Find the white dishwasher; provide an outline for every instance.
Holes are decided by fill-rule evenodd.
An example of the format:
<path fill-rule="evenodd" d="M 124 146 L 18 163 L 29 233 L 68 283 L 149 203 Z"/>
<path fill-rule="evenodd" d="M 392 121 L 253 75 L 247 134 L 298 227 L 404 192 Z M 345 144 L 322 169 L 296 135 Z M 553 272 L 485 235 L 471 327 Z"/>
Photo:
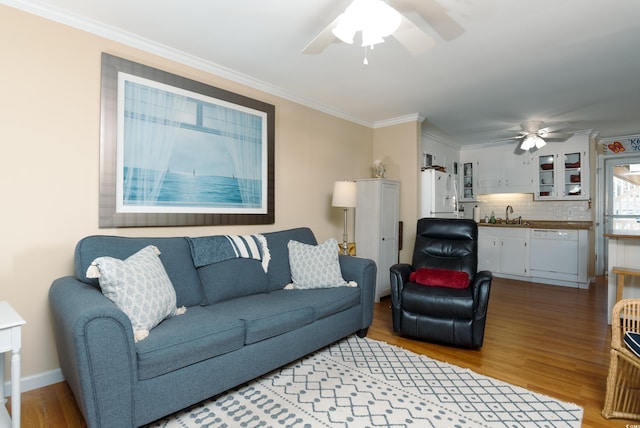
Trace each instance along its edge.
<path fill-rule="evenodd" d="M 568 281 L 578 281 L 579 264 L 578 259 L 579 252 L 578 247 L 578 230 L 537 229 L 531 229 L 530 254 L 530 270 L 531 276 L 552 279 Z"/>

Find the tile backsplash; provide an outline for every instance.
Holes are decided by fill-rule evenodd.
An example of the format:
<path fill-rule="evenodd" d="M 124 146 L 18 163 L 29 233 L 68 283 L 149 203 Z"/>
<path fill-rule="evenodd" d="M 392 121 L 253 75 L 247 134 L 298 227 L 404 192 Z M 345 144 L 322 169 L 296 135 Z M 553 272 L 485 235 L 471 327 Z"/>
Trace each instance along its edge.
<path fill-rule="evenodd" d="M 560 220 L 591 221 L 591 217 L 592 213 L 589 207 L 589 201 L 584 200 L 576 201 L 533 201 L 533 194 L 521 193 L 517 194 L 501 194 L 479 195 L 477 202 L 464 202 L 459 205 L 464 208 L 465 218 L 473 218 L 473 208 L 476 204 L 480 209 L 480 218 L 484 219 L 485 215 L 490 216 L 493 211 L 496 218 L 505 218 L 506 208 L 510 204 L 513 208 L 513 213 L 508 214 L 510 219 L 520 217 L 526 220 Z"/>

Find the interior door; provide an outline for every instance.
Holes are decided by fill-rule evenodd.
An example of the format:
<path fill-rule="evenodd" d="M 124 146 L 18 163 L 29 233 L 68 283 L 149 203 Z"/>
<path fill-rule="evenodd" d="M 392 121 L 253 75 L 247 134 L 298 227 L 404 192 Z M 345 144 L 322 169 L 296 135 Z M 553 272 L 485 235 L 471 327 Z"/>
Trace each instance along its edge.
<path fill-rule="evenodd" d="M 399 202 L 400 190 L 398 184 L 383 183 L 383 188 L 381 194 L 381 219 L 380 266 L 378 266 L 378 278 L 377 291 L 378 295 L 388 295 L 390 292 L 390 281 L 389 268 L 398 262 L 398 234 Z"/>
<path fill-rule="evenodd" d="M 605 160 L 605 199 L 604 232 L 608 233 L 613 231 L 622 233 L 626 231 L 640 233 L 640 156 L 632 156 L 630 157 L 612 158 Z M 603 265 L 608 267 L 608 260 L 607 249 L 605 244 Z"/>

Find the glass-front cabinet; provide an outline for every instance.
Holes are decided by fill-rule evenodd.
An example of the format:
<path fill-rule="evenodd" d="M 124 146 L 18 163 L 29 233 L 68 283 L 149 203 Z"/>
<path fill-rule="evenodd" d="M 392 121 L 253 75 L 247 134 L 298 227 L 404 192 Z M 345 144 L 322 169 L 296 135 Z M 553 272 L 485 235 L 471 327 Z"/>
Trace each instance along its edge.
<path fill-rule="evenodd" d="M 576 199 L 583 195 L 583 174 L 582 173 L 583 169 L 582 162 L 583 158 L 581 152 L 576 152 L 574 153 L 568 153 L 564 154 L 563 163 L 564 161 L 564 194 L 565 198 L 569 198 L 576 197 Z M 587 176 L 584 176 L 585 180 Z"/>
<path fill-rule="evenodd" d="M 475 168 L 474 162 L 463 162 L 462 175 L 462 200 L 470 201 L 474 201 L 476 197 L 476 191 L 474 179 L 476 173 Z"/>
<path fill-rule="evenodd" d="M 548 198 L 549 199 L 558 197 L 555 175 L 556 167 L 556 155 L 549 155 L 539 156 L 537 164 L 538 190 L 536 194 L 537 198 L 540 199 Z"/>
<path fill-rule="evenodd" d="M 539 155 L 535 164 L 537 171 L 537 190 L 535 194 L 535 199 L 539 200 L 550 199 L 556 200 L 561 199 L 565 200 L 576 199 L 588 199 L 589 190 L 588 185 L 588 160 L 585 152 L 576 151 Z"/>

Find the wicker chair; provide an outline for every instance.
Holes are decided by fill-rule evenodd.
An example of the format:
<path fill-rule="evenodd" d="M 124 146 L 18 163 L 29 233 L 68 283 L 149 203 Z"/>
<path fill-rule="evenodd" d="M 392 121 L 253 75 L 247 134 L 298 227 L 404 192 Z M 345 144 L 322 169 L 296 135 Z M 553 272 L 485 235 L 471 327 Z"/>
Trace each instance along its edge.
<path fill-rule="evenodd" d="M 612 330 L 611 357 L 607 381 L 605 401 L 602 414 L 606 419 L 615 418 L 640 420 L 640 358 L 633 354 L 624 343 L 624 334 L 628 331 L 640 333 L 640 299 L 624 299 L 615 304 L 612 313 Z"/>

